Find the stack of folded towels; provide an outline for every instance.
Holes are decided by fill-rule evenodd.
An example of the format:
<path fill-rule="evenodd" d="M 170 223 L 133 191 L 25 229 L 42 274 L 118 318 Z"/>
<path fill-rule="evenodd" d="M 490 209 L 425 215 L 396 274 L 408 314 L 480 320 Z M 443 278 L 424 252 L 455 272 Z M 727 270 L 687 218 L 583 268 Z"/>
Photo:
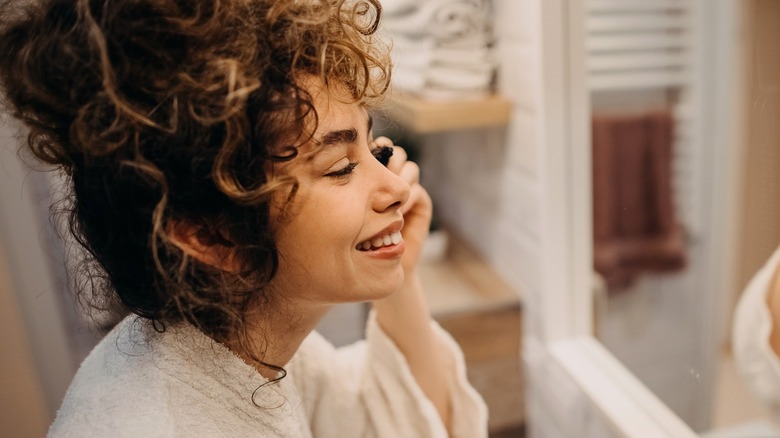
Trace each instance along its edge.
<path fill-rule="evenodd" d="M 485 96 L 490 93 L 496 70 L 496 61 L 493 52 L 492 29 L 490 23 L 490 12 L 487 0 L 383 0 L 383 26 L 393 41 L 392 59 L 394 64 L 393 75 L 393 85 L 397 89 L 430 99 L 456 99 Z"/>

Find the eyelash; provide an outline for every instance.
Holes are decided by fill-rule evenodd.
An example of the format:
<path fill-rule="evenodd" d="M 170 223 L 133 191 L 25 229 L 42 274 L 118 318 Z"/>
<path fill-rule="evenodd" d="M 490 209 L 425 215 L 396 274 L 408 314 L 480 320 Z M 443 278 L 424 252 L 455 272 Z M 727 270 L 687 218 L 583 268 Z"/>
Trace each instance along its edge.
<path fill-rule="evenodd" d="M 351 162 L 346 166 L 339 170 L 326 174 L 327 177 L 332 177 L 337 178 L 346 176 L 352 173 L 352 172 L 357 166 L 360 162 Z"/>
<path fill-rule="evenodd" d="M 376 148 L 371 151 L 372 155 L 384 166 L 387 167 L 389 161 L 393 154 L 393 147 L 385 146 Z M 359 163 L 360 162 L 351 162 L 346 166 L 339 170 L 326 174 L 327 177 L 339 178 L 344 177 L 352 173 Z"/>

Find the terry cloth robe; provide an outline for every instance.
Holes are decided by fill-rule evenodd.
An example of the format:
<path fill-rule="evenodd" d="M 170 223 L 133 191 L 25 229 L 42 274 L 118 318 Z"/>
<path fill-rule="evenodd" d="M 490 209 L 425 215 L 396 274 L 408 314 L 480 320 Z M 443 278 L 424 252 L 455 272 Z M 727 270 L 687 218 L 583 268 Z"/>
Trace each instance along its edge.
<path fill-rule="evenodd" d="M 73 380 L 49 433 L 49 437 L 218 437 L 415 438 L 447 437 L 447 433 L 434 407 L 416 383 L 401 352 L 380 328 L 372 313 L 367 326 L 366 340 L 337 349 L 316 332 L 310 333 L 286 367 L 289 375 L 275 383 L 270 383 L 242 359 L 189 324 L 173 325 L 161 333 L 155 331 L 148 321 L 132 316 L 125 319 L 101 341 L 84 361 Z M 436 323 L 432 322 L 444 355 L 452 393 L 452 437 L 474 438 L 487 436 L 487 410 L 483 401 L 466 380 L 463 356 L 456 343 Z"/>
<path fill-rule="evenodd" d="M 753 392 L 768 408 L 775 423 L 780 424 L 780 360 L 769 344 L 770 335 L 774 324 L 780 324 L 780 321 L 773 321 L 766 299 L 771 288 L 774 273 L 780 263 L 780 248 L 778 248 L 768 261 L 753 277 L 742 294 L 734 316 L 732 336 L 732 345 L 735 362 L 743 378 Z"/>

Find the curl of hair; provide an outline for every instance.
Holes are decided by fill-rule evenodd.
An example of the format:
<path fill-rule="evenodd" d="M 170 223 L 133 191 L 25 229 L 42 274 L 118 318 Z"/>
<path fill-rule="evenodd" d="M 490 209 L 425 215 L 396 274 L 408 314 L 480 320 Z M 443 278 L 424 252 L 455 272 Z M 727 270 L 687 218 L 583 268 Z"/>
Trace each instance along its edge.
<path fill-rule="evenodd" d="M 67 173 L 73 201 L 69 218 L 72 234 L 91 256 L 82 266 L 98 266 L 90 271 L 90 282 L 105 280 L 103 302 L 116 295 L 126 310 L 163 325 L 186 319 L 217 340 L 239 339 L 236 345 L 244 345 L 247 309 L 269 298 L 262 292 L 276 271 L 279 262 L 269 218 L 270 199 L 280 192 L 294 197 L 297 181 L 267 178 L 271 163 L 293 159 L 299 146 L 310 139 L 318 121 L 311 97 L 302 86 L 302 78 L 313 75 L 345 87 L 357 102 L 381 98 L 389 83 L 389 66 L 386 47 L 374 35 L 382 12 L 377 0 L 58 0 L 18 1 L 0 0 L 0 83 L 8 108 L 28 126 L 27 149 L 37 158 Z M 233 274 L 193 261 L 175 245 L 169 231 L 176 222 L 195 226 L 202 241 L 232 249 L 243 264 L 243 273 Z"/>

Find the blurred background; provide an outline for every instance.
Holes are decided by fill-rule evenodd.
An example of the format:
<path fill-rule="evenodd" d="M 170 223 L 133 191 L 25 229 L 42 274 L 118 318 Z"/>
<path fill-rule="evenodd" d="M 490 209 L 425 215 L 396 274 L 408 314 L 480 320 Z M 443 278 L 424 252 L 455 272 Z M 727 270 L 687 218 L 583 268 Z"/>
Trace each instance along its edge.
<path fill-rule="evenodd" d="M 384 32 L 393 41 L 394 83 L 389 98 L 376 112 L 376 135 L 389 135 L 420 163 L 423 182 L 434 199 L 435 216 L 421 272 L 435 318 L 457 339 L 466 354 L 470 379 L 489 404 L 491 437 L 552 436 L 621 436 L 582 397 L 537 365 L 556 327 L 570 323 L 553 310 L 588 302 L 587 335 L 604 348 L 664 406 L 694 432 L 711 437 L 780 436 L 735 370 L 730 351 L 730 317 L 742 288 L 780 242 L 780 49 L 780 0 L 384 0 Z M 99 336 L 72 298 L 68 265 L 70 247 L 59 239 L 49 215 L 52 199 L 60 199 L 63 184 L 56 175 L 31 169 L 20 162 L 16 151 L 22 131 L 7 117 L 0 119 L 0 428 L 9 437 L 43 436 L 74 373 Z M 338 346 L 362 339 L 367 304 L 339 306 L 324 319 L 319 329 Z M 575 286 L 558 283 L 576 258 L 591 267 Z M 552 298 L 562 288 L 585 291 L 571 302 Z M 588 196 L 563 196 L 562 185 L 581 186 Z M 569 248 L 567 241 L 588 246 L 587 255 Z M 558 240 L 560 229 L 573 230 L 567 240 Z M 569 172 L 568 162 L 588 172 Z M 573 434 L 583 421 L 592 428 Z"/>

